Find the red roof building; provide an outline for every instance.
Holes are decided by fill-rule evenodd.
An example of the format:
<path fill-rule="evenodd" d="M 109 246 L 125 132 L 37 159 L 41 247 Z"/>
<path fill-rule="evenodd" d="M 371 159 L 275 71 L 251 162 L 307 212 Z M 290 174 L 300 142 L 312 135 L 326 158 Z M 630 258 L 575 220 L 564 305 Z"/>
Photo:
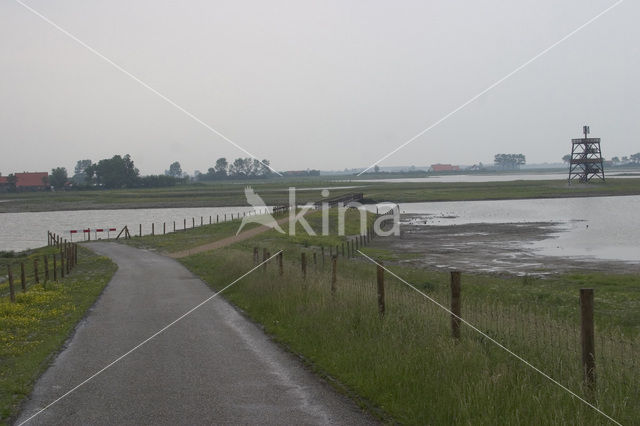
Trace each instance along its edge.
<path fill-rule="evenodd" d="M 0 176 L 0 185 L 7 184 L 8 184 L 8 180 L 6 176 Z"/>
<path fill-rule="evenodd" d="M 431 170 L 434 172 L 447 172 L 460 171 L 460 170 L 459 166 L 454 166 L 450 164 L 435 164 L 431 165 Z"/>
<path fill-rule="evenodd" d="M 40 190 L 45 189 L 49 186 L 48 181 L 48 172 L 25 172 L 23 173 L 15 173 L 16 179 L 16 190 Z"/>

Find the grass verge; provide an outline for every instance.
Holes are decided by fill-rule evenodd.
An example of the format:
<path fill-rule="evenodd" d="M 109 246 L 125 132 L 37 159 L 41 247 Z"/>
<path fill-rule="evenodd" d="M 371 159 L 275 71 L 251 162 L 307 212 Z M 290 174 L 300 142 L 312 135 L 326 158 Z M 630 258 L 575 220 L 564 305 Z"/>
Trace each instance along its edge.
<path fill-rule="evenodd" d="M 338 290 L 334 297 L 330 291 L 330 275 L 327 268 L 311 264 L 306 281 L 301 277 L 298 251 L 287 249 L 284 276 L 279 276 L 275 262 L 266 271 L 253 274 L 225 292 L 225 297 L 242 309 L 278 341 L 311 362 L 316 369 L 336 379 L 400 423 L 421 424 L 609 424 L 605 418 L 479 335 L 464 328 L 462 340 L 456 342 L 450 336 L 448 315 L 400 283 L 388 278 L 386 290 L 387 311 L 383 319 L 378 315 L 374 276 L 375 268 L 358 261 L 339 259 Z M 463 311 L 466 318 L 587 399 L 589 394 L 582 388 L 579 356 L 575 332 L 566 322 L 547 317 L 534 309 L 523 312 L 504 303 L 483 304 L 466 292 Z M 634 423 L 640 414 L 640 408 L 633 402 L 638 400 L 640 379 L 638 371 L 630 363 L 634 353 L 626 353 L 627 360 L 618 356 L 615 348 L 602 353 L 598 360 L 598 392 L 594 402 L 605 412 L 622 423 Z M 249 246 L 240 246 L 192 256 L 182 260 L 185 265 L 206 280 L 213 288 L 220 288 L 247 270 L 252 264 Z M 447 305 L 439 280 L 430 281 L 397 266 L 395 271 L 418 282 L 431 296 Z M 464 281 L 465 290 L 474 284 Z"/>
<path fill-rule="evenodd" d="M 479 334 L 465 327 L 460 342 L 450 338 L 450 315 L 387 274 L 385 290 L 386 310 L 384 317 L 378 315 L 374 265 L 360 258 L 339 258 L 337 293 L 331 295 L 328 257 L 322 258 L 320 248 L 341 244 L 343 237 L 299 235 L 295 238 L 271 232 L 223 249 L 191 256 L 180 260 L 217 290 L 251 268 L 253 246 L 265 248 L 272 253 L 284 249 L 285 267 L 284 276 L 278 275 L 276 262 L 248 277 L 226 291 L 224 296 L 262 325 L 275 340 L 302 356 L 324 375 L 332 377 L 398 422 L 412 424 L 610 424 L 609 420 L 517 360 Z M 640 279 L 635 276 L 620 276 L 602 273 L 573 273 L 545 279 L 463 274 L 463 316 L 489 336 L 496 339 L 623 424 L 634 424 L 640 417 L 640 364 L 635 354 L 639 344 Z M 583 388 L 580 355 L 578 290 L 581 286 L 596 288 L 596 349 L 598 382 L 596 395 Z M 402 255 L 364 248 L 373 256 L 384 258 L 393 271 L 445 306 L 450 304 L 447 273 L 402 265 Z M 302 279 L 299 255 L 307 251 L 308 278 Z M 319 213 L 307 217 L 310 224 L 317 225 L 321 219 Z M 346 226 L 350 233 L 357 229 L 352 217 Z"/>

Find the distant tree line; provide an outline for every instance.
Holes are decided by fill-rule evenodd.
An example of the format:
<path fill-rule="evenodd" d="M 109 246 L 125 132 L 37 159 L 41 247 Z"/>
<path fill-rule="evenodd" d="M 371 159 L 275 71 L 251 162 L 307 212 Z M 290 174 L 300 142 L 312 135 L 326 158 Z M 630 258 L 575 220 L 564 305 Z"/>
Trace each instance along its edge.
<path fill-rule="evenodd" d="M 614 165 L 620 166 L 629 165 L 634 165 L 632 166 L 640 165 L 640 152 L 638 153 L 632 154 L 628 156 L 624 156 L 620 157 L 616 156 L 612 157 L 610 161 Z M 563 155 L 562 159 L 564 163 L 569 163 L 571 159 L 571 154 L 568 154 L 564 156 Z"/>
<path fill-rule="evenodd" d="M 233 163 L 229 163 L 226 158 L 223 157 L 216 160 L 215 166 L 209 168 L 206 173 L 197 173 L 195 179 L 199 181 L 210 181 L 227 179 L 258 178 L 266 178 L 272 176 L 272 172 L 269 167 L 270 163 L 267 159 L 261 161 L 247 157 L 248 158 L 236 158 Z"/>
<path fill-rule="evenodd" d="M 73 176 L 69 178 L 66 167 L 55 167 L 49 175 L 48 182 L 52 187 L 57 189 L 67 187 L 78 189 L 85 189 L 98 187 L 112 189 L 144 187 L 144 188 L 165 187 L 188 183 L 191 179 L 182 169 L 178 161 L 171 163 L 164 174 L 141 176 L 139 171 L 130 155 L 127 154 L 123 156 L 118 155 L 95 162 L 89 159 L 78 160 L 75 167 Z M 230 165 L 225 158 L 219 158 L 213 167 L 209 168 L 206 174 L 196 172 L 195 180 L 200 181 L 246 178 L 265 178 L 273 175 L 269 167 L 269 159 L 260 161 L 250 158 L 237 158 Z M 8 177 L 10 182 L 13 177 Z"/>
<path fill-rule="evenodd" d="M 494 165 L 502 169 L 519 169 L 521 165 L 526 164 L 526 159 L 525 155 L 521 154 L 496 154 L 494 158 Z"/>
<path fill-rule="evenodd" d="M 77 161 L 71 181 L 76 188 L 85 188 L 100 187 L 110 189 L 144 187 L 148 188 L 173 186 L 177 184 L 188 182 L 188 178 L 183 178 L 182 176 L 164 175 L 154 175 L 140 176 L 139 169 L 135 167 L 134 162 L 129 154 L 123 156 L 115 155 L 111 158 L 99 160 L 96 164 L 89 159 L 81 160 Z"/>

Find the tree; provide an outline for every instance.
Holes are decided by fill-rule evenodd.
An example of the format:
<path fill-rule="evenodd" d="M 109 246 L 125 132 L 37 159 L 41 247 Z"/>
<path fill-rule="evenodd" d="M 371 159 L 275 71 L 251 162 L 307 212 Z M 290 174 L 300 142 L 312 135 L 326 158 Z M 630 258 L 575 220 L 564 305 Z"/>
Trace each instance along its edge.
<path fill-rule="evenodd" d="M 494 158 L 494 164 L 498 167 L 505 169 L 518 169 L 522 165 L 526 163 L 526 157 L 522 154 L 496 154 Z"/>
<path fill-rule="evenodd" d="M 67 181 L 68 177 L 66 168 L 62 167 L 58 167 L 51 170 L 49 178 L 49 182 L 53 187 L 57 189 L 59 188 L 63 188 Z"/>
<path fill-rule="evenodd" d="M 270 167 L 270 161 L 266 159 L 263 159 L 262 162 L 261 166 L 261 170 L 260 174 L 264 177 L 268 177 L 272 175 L 272 171 Z"/>
<path fill-rule="evenodd" d="M 640 164 L 640 153 L 638 153 L 630 155 L 630 159 L 632 163 L 636 164 Z"/>
<path fill-rule="evenodd" d="M 619 157 L 615 156 L 614 157 L 613 156 L 611 160 L 612 162 L 612 163 L 616 164 L 620 162 L 620 161 Z"/>
<path fill-rule="evenodd" d="M 235 177 L 247 177 L 246 163 L 243 158 L 238 158 L 234 160 L 234 162 L 230 165 L 229 170 L 229 175 Z"/>
<path fill-rule="evenodd" d="M 180 163 L 177 161 L 171 164 L 168 171 L 165 171 L 165 175 L 171 176 L 177 178 L 182 177 L 183 172 L 182 171 Z"/>
<path fill-rule="evenodd" d="M 226 177 L 228 173 L 228 163 L 225 157 L 217 159 L 214 169 L 214 174 L 220 177 Z M 213 169 L 209 169 L 210 172 Z"/>
<path fill-rule="evenodd" d="M 568 154 L 564 156 L 563 155 L 562 160 L 563 162 L 569 164 L 571 160 L 571 158 L 572 158 L 570 154 Z"/>
<path fill-rule="evenodd" d="M 77 185 L 83 185 L 87 183 L 89 179 L 88 179 L 86 171 L 92 164 L 92 162 L 89 158 L 84 160 L 78 160 L 74 169 L 74 175 L 71 180 Z"/>
<path fill-rule="evenodd" d="M 86 174 L 91 177 L 95 174 L 96 183 L 107 188 L 120 188 L 136 186 L 139 176 L 139 171 L 136 167 L 128 154 L 123 157 L 116 155 L 110 159 L 104 159 L 86 169 Z"/>
<path fill-rule="evenodd" d="M 379 173 L 380 169 L 380 167 L 376 164 L 374 167 L 374 171 L 375 173 Z"/>

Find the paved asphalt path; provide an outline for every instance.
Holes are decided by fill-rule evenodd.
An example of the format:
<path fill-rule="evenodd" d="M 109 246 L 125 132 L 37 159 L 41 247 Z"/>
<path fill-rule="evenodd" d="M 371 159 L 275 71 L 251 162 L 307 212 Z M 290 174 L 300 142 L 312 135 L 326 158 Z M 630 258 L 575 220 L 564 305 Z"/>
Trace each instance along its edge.
<path fill-rule="evenodd" d="M 280 424 L 370 424 L 376 421 L 362 412 L 357 406 L 304 368 L 298 360 L 270 341 L 258 327 L 246 319 L 220 297 L 216 297 L 200 308 L 27 423 L 32 424 L 74 424 L 81 425 L 104 424 Z M 21 422 L 211 295 L 210 289 L 175 260 L 153 253 L 114 243 L 94 243 L 88 246 L 98 253 L 109 257 L 120 266 L 112 280 L 64 349 L 37 383 L 16 424 Z"/>

